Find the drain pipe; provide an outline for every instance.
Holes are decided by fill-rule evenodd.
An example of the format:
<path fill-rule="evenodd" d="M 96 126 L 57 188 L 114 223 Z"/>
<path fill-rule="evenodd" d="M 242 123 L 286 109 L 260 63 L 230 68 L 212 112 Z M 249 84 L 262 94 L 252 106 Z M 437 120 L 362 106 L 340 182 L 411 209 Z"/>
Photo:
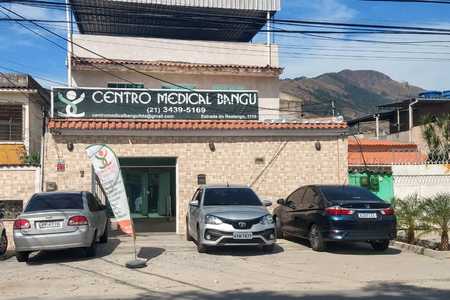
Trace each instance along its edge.
<path fill-rule="evenodd" d="M 417 104 L 419 101 L 418 99 L 414 99 L 414 101 L 409 104 L 409 142 L 411 143 L 413 139 L 412 135 L 413 121 L 413 105 Z"/>

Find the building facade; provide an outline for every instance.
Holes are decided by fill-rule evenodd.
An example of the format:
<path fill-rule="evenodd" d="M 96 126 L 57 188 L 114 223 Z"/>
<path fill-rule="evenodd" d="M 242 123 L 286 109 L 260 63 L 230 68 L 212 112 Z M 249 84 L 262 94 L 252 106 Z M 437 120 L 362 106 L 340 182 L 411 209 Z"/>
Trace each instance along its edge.
<path fill-rule="evenodd" d="M 286 196 L 300 185 L 316 183 L 345 183 L 347 171 L 347 124 L 336 119 L 289 122 L 279 120 L 279 76 L 282 70 L 279 65 L 277 47 L 271 43 L 270 36 L 264 45 L 250 42 L 280 8 L 279 1 L 184 1 L 182 5 L 177 1 L 103 1 L 101 5 L 96 1 L 74 1 L 73 13 L 80 33 L 72 36 L 73 48 L 69 52 L 69 87 L 53 89 L 52 114 L 45 139 L 44 185 L 46 190 L 89 190 L 102 194 L 85 151 L 86 146 L 99 143 L 108 145 L 118 155 L 132 216 L 138 231 L 163 231 L 184 232 L 186 212 L 189 202 L 199 184 L 243 184 L 252 186 L 261 198 L 274 200 Z M 140 19 L 139 14 L 146 14 L 147 18 Z"/>
<path fill-rule="evenodd" d="M 31 77 L 23 74 L 0 73 L 0 191 L 0 209 L 5 210 L 5 219 L 14 219 L 21 211 L 25 202 L 36 192 L 40 191 L 41 185 L 40 161 L 45 115 L 50 106 L 50 93 Z"/>
<path fill-rule="evenodd" d="M 50 95 L 49 91 L 43 88 L 31 77 L 27 75 L 17 74 L 7 74 L 1 73 L 0 80 L 0 166 L 11 165 L 22 165 L 24 156 L 33 155 L 39 156 L 41 151 L 41 139 L 43 135 L 44 121 L 44 115 L 48 110 L 50 106 Z"/>

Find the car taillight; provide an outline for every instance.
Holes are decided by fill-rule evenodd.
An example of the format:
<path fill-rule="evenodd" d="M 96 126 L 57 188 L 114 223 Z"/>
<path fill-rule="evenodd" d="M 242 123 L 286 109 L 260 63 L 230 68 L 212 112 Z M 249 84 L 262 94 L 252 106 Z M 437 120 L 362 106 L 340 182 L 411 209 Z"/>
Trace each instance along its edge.
<path fill-rule="evenodd" d="M 80 216 L 74 216 L 69 219 L 68 224 L 70 226 L 75 226 L 88 225 L 88 219 L 84 216 L 78 215 Z"/>
<path fill-rule="evenodd" d="M 13 229 L 18 230 L 27 229 L 31 228 L 31 225 L 29 221 L 25 219 L 16 219 L 14 223 Z"/>
<path fill-rule="evenodd" d="M 395 215 L 395 212 L 393 208 L 389 207 L 390 208 L 385 208 L 381 210 L 381 214 L 383 215 L 390 216 Z"/>
<path fill-rule="evenodd" d="M 328 216 L 333 216 L 352 215 L 354 212 L 355 211 L 350 209 L 339 207 L 340 206 L 335 206 L 333 207 L 329 207 L 325 209 L 325 210 Z"/>

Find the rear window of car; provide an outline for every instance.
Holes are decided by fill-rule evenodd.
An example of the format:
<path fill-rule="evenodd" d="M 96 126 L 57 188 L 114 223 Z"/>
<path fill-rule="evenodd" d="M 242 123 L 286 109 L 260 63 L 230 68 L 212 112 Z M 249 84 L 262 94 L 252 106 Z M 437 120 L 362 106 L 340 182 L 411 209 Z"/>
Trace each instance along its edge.
<path fill-rule="evenodd" d="M 383 201 L 371 192 L 363 188 L 358 187 L 346 186 L 337 186 L 335 187 L 320 187 L 320 189 L 326 197 L 328 201 L 341 201 L 345 202 L 346 201 Z"/>
<path fill-rule="evenodd" d="M 62 210 L 79 209 L 83 209 L 83 202 L 81 193 L 77 194 L 73 193 L 66 193 L 68 194 L 61 193 L 56 194 L 34 195 L 30 200 L 26 207 L 25 212 L 45 211 L 52 210 Z"/>
<path fill-rule="evenodd" d="M 262 206 L 261 202 L 257 196 L 254 191 L 248 188 L 209 188 L 205 190 L 204 202 L 203 205 L 206 206 L 229 205 L 255 206 Z"/>

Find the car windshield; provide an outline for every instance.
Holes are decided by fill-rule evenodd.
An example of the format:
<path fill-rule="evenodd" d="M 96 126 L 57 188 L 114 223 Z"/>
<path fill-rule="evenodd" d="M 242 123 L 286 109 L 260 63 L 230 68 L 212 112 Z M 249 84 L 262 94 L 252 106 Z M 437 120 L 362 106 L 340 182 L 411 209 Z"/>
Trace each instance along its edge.
<path fill-rule="evenodd" d="M 254 191 L 248 188 L 209 188 L 205 190 L 204 202 L 203 206 L 210 206 L 231 205 L 254 206 L 262 206 L 261 202 L 254 192 Z"/>
<path fill-rule="evenodd" d="M 367 190 L 363 188 L 350 186 L 334 186 L 332 187 L 320 187 L 320 189 L 329 201 L 365 201 L 383 201 L 374 194 Z"/>
<path fill-rule="evenodd" d="M 45 211 L 50 210 L 60 210 L 79 209 L 83 209 L 83 203 L 81 193 L 58 193 L 56 194 L 42 194 L 34 195 L 30 200 L 25 210 L 25 212 Z"/>

